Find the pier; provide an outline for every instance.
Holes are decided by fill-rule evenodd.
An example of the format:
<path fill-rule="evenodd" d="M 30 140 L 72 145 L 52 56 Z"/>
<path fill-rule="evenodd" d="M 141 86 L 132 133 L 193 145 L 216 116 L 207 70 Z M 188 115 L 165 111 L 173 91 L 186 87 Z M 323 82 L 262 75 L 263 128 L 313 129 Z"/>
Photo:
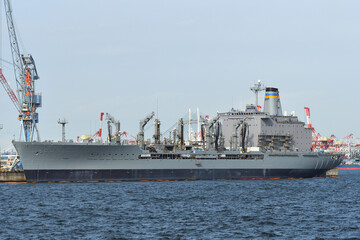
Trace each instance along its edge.
<path fill-rule="evenodd" d="M 23 170 L 21 171 L 0 171 L 0 182 L 25 182 L 26 180 L 25 175 Z"/>

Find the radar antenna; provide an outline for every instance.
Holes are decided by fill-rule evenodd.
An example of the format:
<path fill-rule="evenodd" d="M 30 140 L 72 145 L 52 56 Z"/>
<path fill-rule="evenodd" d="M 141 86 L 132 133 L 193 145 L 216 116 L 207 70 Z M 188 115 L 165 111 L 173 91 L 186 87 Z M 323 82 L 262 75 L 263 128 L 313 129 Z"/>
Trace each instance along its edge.
<path fill-rule="evenodd" d="M 258 107 L 258 92 L 260 91 L 264 91 L 265 89 L 265 87 L 261 84 L 261 80 L 258 80 L 257 84 L 253 84 L 255 85 L 249 89 L 254 92 L 256 96 L 256 107 Z"/>

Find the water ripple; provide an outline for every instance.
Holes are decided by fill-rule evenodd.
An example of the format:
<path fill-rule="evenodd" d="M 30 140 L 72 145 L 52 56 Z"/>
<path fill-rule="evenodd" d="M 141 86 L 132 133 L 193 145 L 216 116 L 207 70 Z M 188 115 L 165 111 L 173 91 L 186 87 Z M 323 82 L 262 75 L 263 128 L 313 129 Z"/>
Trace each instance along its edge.
<path fill-rule="evenodd" d="M 86 183 L 51 184 L 0 184 L 0 239 L 360 239 L 360 202 L 360 172 L 346 172 L 343 177 L 337 178 L 315 179 L 229 181 L 157 182 Z"/>

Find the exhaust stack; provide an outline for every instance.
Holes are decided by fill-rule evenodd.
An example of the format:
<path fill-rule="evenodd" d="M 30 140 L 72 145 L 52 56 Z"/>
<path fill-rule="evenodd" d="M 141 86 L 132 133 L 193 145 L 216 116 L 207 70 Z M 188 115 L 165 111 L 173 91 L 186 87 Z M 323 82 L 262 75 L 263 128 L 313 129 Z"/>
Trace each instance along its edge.
<path fill-rule="evenodd" d="M 264 113 L 267 113 L 268 115 L 275 116 L 282 116 L 282 110 L 281 105 L 278 88 L 270 87 L 266 87 L 265 97 L 264 108 Z"/>

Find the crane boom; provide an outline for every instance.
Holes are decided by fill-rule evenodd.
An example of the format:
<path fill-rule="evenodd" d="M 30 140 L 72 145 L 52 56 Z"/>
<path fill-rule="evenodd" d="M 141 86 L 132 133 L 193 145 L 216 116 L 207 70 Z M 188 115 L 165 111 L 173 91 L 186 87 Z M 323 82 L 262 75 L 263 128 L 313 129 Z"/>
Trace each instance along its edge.
<path fill-rule="evenodd" d="M 21 110 L 20 103 L 18 99 L 8 83 L 2 72 L 2 70 L 0 67 L 0 81 L 2 84 L 5 90 L 15 106 L 19 113 Z"/>
<path fill-rule="evenodd" d="M 21 83 L 23 82 L 24 70 L 23 64 L 18 44 L 15 28 L 12 15 L 12 9 L 11 5 L 10 0 L 4 0 L 8 30 L 9 34 L 9 38 L 12 56 L 14 69 L 15 77 L 18 89 L 21 88 Z M 20 100 L 22 100 L 21 97 Z"/>
<path fill-rule="evenodd" d="M 145 148 L 144 139 L 144 129 L 146 125 L 155 115 L 155 113 L 153 112 L 146 117 L 146 118 L 141 121 L 140 120 L 139 128 L 139 132 L 137 136 L 137 143 L 140 148 L 143 149 Z"/>
<path fill-rule="evenodd" d="M 140 125 L 143 129 L 149 121 L 155 116 L 155 114 L 153 111 L 152 113 L 148 115 L 145 119 L 140 122 Z"/>
<path fill-rule="evenodd" d="M 310 108 L 308 107 L 304 107 L 304 108 L 306 111 L 306 116 L 308 128 L 312 130 L 312 135 L 313 139 L 318 139 L 318 137 L 319 139 L 318 134 L 313 126 L 312 127 L 310 112 Z"/>

